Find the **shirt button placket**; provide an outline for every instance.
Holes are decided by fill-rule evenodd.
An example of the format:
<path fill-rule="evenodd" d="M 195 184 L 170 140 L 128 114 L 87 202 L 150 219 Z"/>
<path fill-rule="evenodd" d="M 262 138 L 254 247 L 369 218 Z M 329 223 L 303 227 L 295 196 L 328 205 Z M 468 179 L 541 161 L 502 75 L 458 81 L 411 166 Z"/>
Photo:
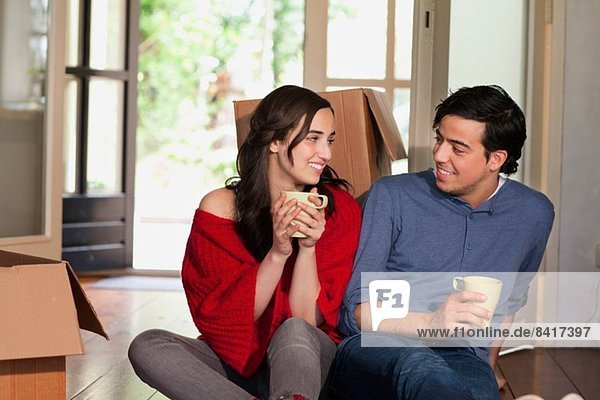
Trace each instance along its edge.
<path fill-rule="evenodd" d="M 471 244 L 469 240 L 469 221 L 467 221 L 467 234 L 465 246 L 466 250 L 471 250 Z M 474 216 L 474 214 L 472 211 L 470 214 L 469 212 L 468 218 L 469 220 L 473 220 Z"/>

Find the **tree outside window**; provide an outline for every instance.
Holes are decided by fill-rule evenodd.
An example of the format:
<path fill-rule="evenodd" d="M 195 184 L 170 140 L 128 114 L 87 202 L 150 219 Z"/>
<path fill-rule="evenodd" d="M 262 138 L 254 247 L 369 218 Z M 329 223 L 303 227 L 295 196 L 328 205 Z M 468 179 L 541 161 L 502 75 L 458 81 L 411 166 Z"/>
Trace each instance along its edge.
<path fill-rule="evenodd" d="M 237 149 L 232 101 L 247 98 L 261 98 L 274 88 L 283 84 L 302 84 L 304 25 L 304 0 L 240 0 L 233 2 L 214 0 L 141 0 L 138 88 L 138 108 L 135 225 L 134 232 L 134 267 L 179 269 L 193 213 L 203 195 L 222 185 L 227 178 L 235 174 L 235 160 Z"/>

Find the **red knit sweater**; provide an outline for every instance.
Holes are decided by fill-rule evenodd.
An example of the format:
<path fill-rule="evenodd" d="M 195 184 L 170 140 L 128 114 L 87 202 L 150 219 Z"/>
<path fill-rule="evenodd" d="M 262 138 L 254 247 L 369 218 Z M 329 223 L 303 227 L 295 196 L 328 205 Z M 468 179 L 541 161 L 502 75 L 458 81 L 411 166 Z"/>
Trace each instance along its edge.
<path fill-rule="evenodd" d="M 280 281 L 267 308 L 258 320 L 254 322 L 255 285 L 259 263 L 247 250 L 234 229 L 234 222 L 197 209 L 194 219 L 183 262 L 182 273 L 183 284 L 193 320 L 205 340 L 223 361 L 244 376 L 251 376 L 265 358 L 267 348 L 274 332 L 291 314 L 288 298 L 296 252 L 288 258 Z M 317 270 L 321 286 L 317 304 L 324 320 L 320 328 L 338 343 L 342 336 L 337 330 L 338 312 L 351 272 L 359 236 L 361 211 L 354 199 L 343 190 L 331 187 L 336 208 L 335 213 L 327 219 L 325 231 L 316 245 Z"/>

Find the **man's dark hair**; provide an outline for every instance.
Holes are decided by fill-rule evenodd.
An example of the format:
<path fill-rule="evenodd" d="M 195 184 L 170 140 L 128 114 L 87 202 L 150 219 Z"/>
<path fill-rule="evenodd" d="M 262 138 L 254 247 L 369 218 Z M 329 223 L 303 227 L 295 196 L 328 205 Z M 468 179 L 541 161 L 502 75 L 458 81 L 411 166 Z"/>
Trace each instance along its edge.
<path fill-rule="evenodd" d="M 526 138 L 526 124 L 524 114 L 516 103 L 502 87 L 495 85 L 484 86 L 464 87 L 453 93 L 436 107 L 436 112 L 432 128 L 437 130 L 444 116 L 454 115 L 467 119 L 485 123 L 486 127 L 481 141 L 485 149 L 485 155 L 488 159 L 491 152 L 504 149 L 507 153 L 507 158 L 501 168 L 500 172 L 507 174 L 515 173 L 518 168 L 518 161 L 521 156 L 522 148 Z"/>

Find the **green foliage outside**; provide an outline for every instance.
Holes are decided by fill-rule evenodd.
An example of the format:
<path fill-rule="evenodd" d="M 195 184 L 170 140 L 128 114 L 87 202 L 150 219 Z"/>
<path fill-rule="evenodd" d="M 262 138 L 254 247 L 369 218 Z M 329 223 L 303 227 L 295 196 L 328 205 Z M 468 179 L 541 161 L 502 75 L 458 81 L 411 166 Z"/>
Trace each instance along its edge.
<path fill-rule="evenodd" d="M 235 171 L 235 130 L 232 119 L 232 99 L 240 99 L 246 96 L 240 75 L 251 82 L 265 82 L 265 75 L 271 78 L 264 93 L 286 81 L 286 70 L 291 63 L 302 65 L 304 0 L 250 0 L 229 2 L 220 0 L 141 0 L 138 90 L 138 117 L 137 140 L 138 164 L 148 158 L 181 166 L 190 165 L 212 176 L 211 182 L 222 182 Z"/>

